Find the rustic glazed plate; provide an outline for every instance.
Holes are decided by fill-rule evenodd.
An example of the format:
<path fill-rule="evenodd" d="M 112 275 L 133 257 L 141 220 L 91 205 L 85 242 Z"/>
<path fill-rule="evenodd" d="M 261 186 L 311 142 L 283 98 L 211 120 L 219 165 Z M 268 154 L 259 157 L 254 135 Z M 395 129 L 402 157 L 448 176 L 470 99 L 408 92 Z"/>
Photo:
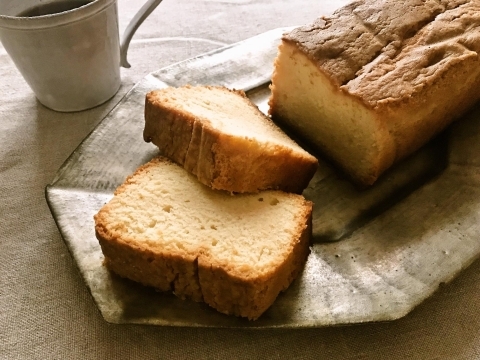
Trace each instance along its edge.
<path fill-rule="evenodd" d="M 102 315 L 107 322 L 200 327 L 311 327 L 391 320 L 402 317 L 433 293 L 441 284 L 450 281 L 480 255 L 480 111 L 478 107 L 428 145 L 384 175 L 376 185 L 367 190 L 358 190 L 320 158 L 321 167 L 304 194 L 314 202 L 312 249 L 303 273 L 260 319 L 254 322 L 223 315 L 205 305 L 181 300 L 170 294 L 163 294 L 111 274 L 102 265 L 103 257 L 94 233 L 93 215 L 111 198 L 115 188 L 139 166 L 158 154 L 155 147 L 142 139 L 144 98 L 147 91 L 169 85 L 178 86 L 185 84 L 214 84 L 245 90 L 262 111 L 267 112 L 268 86 L 280 37 L 286 29 L 277 29 L 247 40 L 165 68 L 151 74 L 135 86 L 74 152 L 59 170 L 54 180 L 46 189 L 47 200 L 56 222 Z M 303 144 L 313 153 L 318 155 L 315 149 Z"/>

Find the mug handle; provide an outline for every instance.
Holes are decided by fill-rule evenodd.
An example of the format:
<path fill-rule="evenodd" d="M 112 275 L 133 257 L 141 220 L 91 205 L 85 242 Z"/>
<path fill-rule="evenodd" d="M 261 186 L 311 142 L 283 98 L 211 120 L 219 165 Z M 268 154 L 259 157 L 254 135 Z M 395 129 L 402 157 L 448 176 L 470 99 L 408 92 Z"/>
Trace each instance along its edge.
<path fill-rule="evenodd" d="M 126 29 L 121 40 L 120 51 L 120 66 L 127 68 L 131 67 L 127 59 L 127 55 L 128 49 L 130 42 L 136 31 L 143 22 L 151 13 L 163 0 L 148 0 L 140 9 L 131 20 Z"/>

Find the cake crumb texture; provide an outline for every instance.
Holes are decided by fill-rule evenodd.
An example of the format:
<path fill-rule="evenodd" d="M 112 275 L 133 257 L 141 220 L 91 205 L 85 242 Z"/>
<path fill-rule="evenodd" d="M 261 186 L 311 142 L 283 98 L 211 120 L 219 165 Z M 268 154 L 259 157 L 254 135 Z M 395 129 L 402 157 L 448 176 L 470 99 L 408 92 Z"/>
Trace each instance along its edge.
<path fill-rule="evenodd" d="M 356 182 L 365 185 L 372 185 L 386 169 L 412 153 L 467 111 L 480 97 L 480 0 L 431 0 L 383 1 L 362 0 L 350 3 L 330 16 L 317 19 L 313 24 L 300 27 L 284 35 L 275 63 L 269 112 L 274 120 L 284 124 L 312 144 Z"/>
<path fill-rule="evenodd" d="M 200 182 L 215 189 L 241 193 L 248 192 L 256 192 L 268 189 L 276 189 L 288 192 L 301 193 L 307 186 L 318 166 L 318 161 L 288 136 L 253 104 L 242 91 L 215 86 L 193 86 L 187 85 L 179 88 L 171 87 L 150 92 L 146 95 L 144 139 L 150 141 L 158 147 L 161 154 L 179 164 L 197 177 Z"/>
<path fill-rule="evenodd" d="M 163 291 L 171 291 L 181 298 L 205 302 L 222 313 L 257 319 L 274 301 L 280 292 L 286 290 L 293 280 L 300 274 L 309 251 L 312 204 L 300 195 L 271 190 L 253 194 L 242 194 L 232 195 L 228 192 L 214 190 L 198 182 L 196 178 L 179 166 L 163 157 L 158 157 L 141 167 L 117 189 L 112 199 L 95 216 L 95 231 L 105 257 L 105 263 L 108 268 L 119 275 Z"/>

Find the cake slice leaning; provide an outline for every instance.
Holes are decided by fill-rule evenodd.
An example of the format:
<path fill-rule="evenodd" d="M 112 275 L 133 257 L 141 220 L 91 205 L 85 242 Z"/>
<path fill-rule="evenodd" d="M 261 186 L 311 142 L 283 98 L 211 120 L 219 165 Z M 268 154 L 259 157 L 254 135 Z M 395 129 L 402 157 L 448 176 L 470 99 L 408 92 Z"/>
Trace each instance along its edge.
<path fill-rule="evenodd" d="M 254 194 L 231 194 L 227 192 L 214 190 L 198 182 L 194 176 L 165 158 L 159 157 L 142 166 L 116 190 L 114 196 L 95 216 L 95 231 L 105 258 L 105 265 L 118 275 L 163 291 L 171 291 L 181 298 L 203 301 L 220 312 L 255 319 L 270 307 L 280 292 L 286 290 L 294 279 L 301 273 L 309 251 L 312 204 L 300 195 L 270 190 Z"/>
<path fill-rule="evenodd" d="M 304 150 L 281 130 L 248 99 L 243 91 L 230 90 L 224 87 L 204 86 L 185 86 L 177 88 L 171 87 L 150 92 L 146 95 L 144 139 L 158 146 L 160 153 L 182 166 L 197 177 L 200 182 L 213 188 L 233 192 L 256 192 L 267 189 L 276 189 L 288 192 L 301 193 L 307 186 L 318 166 L 317 159 Z"/>
<path fill-rule="evenodd" d="M 382 0 L 359 0 L 342 7 L 330 16 L 319 18 L 310 25 L 300 27 L 284 35 L 280 45 L 272 80 L 269 112 L 273 120 L 282 124 L 336 163 L 354 181 L 363 185 L 371 185 L 391 166 L 415 151 L 469 109 L 480 97 L 480 0 Z"/>

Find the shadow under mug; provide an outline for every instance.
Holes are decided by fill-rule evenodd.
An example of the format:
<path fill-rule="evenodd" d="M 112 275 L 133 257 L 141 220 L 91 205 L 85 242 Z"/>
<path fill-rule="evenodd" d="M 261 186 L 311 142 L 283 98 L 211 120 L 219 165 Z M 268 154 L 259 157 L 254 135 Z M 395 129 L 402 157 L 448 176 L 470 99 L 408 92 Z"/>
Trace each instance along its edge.
<path fill-rule="evenodd" d="M 28 10 L 45 3 L 64 2 L 73 0 L 53 0 L 49 1 L 35 0 L 2 0 L 0 4 L 0 39 L 5 49 L 41 103 L 51 109 L 64 112 L 78 111 L 92 108 L 105 102 L 115 95 L 121 86 L 120 66 L 130 67 L 126 57 L 131 38 L 144 19 L 159 5 L 162 0 L 148 0 L 133 18 L 127 27 L 120 43 L 118 20 L 117 0 L 94 0 L 74 9 L 52 14 L 37 16 L 18 16 Z"/>

